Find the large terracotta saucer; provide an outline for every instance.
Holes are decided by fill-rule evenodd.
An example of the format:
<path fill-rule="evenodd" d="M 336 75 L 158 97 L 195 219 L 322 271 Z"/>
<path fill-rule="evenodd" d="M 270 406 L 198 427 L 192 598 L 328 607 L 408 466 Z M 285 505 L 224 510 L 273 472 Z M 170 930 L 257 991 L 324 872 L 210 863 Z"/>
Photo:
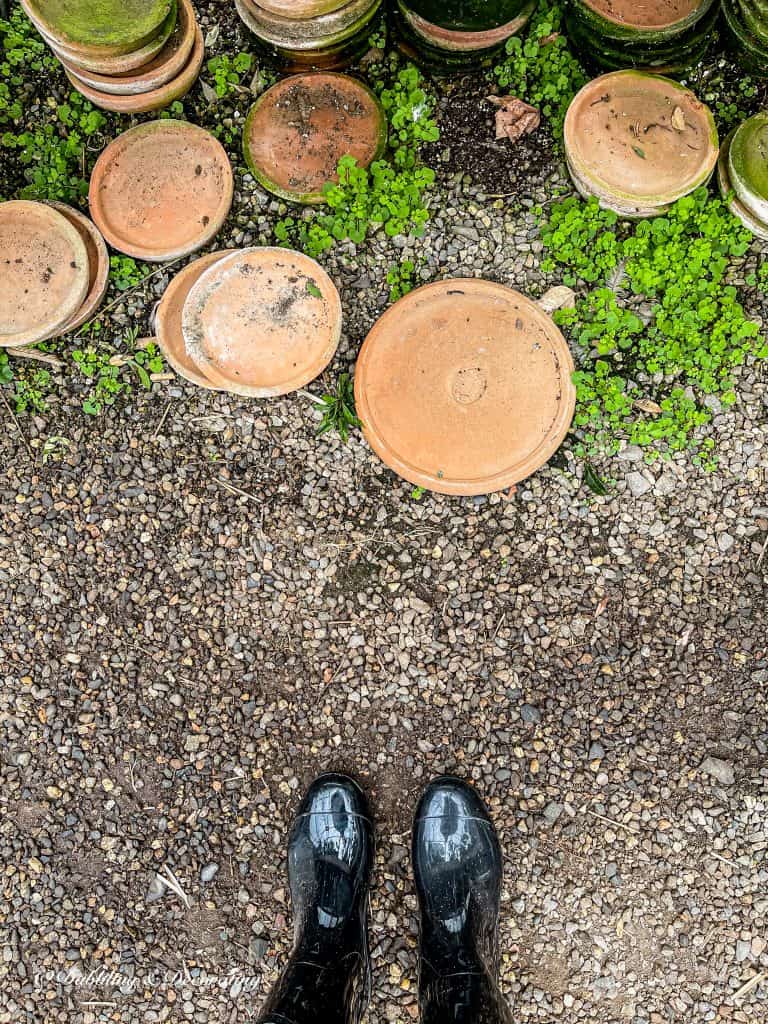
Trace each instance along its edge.
<path fill-rule="evenodd" d="M 24 7 L 33 22 L 49 38 L 67 48 L 89 53 L 95 56 L 114 56 L 131 53 L 148 43 L 155 37 L 174 8 L 176 0 L 99 0 L 89 3 L 66 0 L 24 0 Z"/>
<path fill-rule="evenodd" d="M 410 483 L 449 495 L 479 495 L 509 488 L 541 467 L 559 447 L 571 424 L 575 406 L 574 363 L 564 338 L 551 319 L 533 302 L 511 289 L 488 281 L 456 279 L 430 284 L 409 294 L 385 312 L 363 343 L 355 375 L 356 404 L 366 438 L 381 460 Z"/>
<path fill-rule="evenodd" d="M 83 70 L 110 76 L 130 73 L 144 67 L 163 50 L 175 29 L 177 22 L 177 8 L 175 4 L 158 33 L 150 40 L 137 49 L 126 54 L 112 55 L 98 55 L 64 46 L 60 42 L 53 40 L 41 33 L 59 60 L 77 71 Z"/>

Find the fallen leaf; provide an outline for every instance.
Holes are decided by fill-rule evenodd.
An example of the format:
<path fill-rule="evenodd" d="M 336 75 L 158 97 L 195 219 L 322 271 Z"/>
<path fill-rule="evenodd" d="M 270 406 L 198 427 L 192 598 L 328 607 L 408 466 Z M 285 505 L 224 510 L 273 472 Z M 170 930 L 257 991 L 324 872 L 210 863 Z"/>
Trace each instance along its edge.
<path fill-rule="evenodd" d="M 651 400 L 647 399 L 639 399 L 634 402 L 635 407 L 639 410 L 646 413 L 654 415 L 660 415 L 663 411 L 659 405 Z"/>
<path fill-rule="evenodd" d="M 684 131 L 686 127 L 686 122 L 683 110 L 679 106 L 674 109 L 671 121 L 673 127 L 679 131 Z"/>
<path fill-rule="evenodd" d="M 513 142 L 518 141 L 522 136 L 533 133 L 540 125 L 541 117 L 539 110 L 531 105 L 513 96 L 489 96 L 488 100 L 497 107 L 496 120 L 496 140 L 506 138 Z"/>

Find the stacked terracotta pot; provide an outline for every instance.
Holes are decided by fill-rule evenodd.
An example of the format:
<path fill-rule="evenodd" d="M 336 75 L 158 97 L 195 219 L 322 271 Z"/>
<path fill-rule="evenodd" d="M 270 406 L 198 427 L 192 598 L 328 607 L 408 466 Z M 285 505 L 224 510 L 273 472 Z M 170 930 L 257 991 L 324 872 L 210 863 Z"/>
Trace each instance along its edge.
<path fill-rule="evenodd" d="M 748 120 L 728 136 L 722 147 L 718 166 L 720 189 L 734 215 L 758 238 L 768 241 L 768 112 L 761 112 Z"/>
<path fill-rule="evenodd" d="M 625 217 L 648 218 L 665 213 L 673 203 L 709 181 L 717 162 L 719 142 L 712 112 L 690 91 L 669 78 L 636 71 L 622 71 L 604 75 L 585 86 L 571 103 L 564 126 L 564 142 L 568 166 L 576 188 L 585 197 L 597 196 L 601 205 Z"/>
<path fill-rule="evenodd" d="M 762 77 L 768 77 L 768 0 L 722 0 L 723 17 L 729 42 L 744 67 L 752 74 Z"/>
<path fill-rule="evenodd" d="M 378 25 L 378 18 L 382 11 L 383 0 L 234 0 L 240 17 L 262 46 L 278 57 L 288 70 L 335 69 L 347 67 L 364 55 L 369 47 L 369 37 Z"/>
<path fill-rule="evenodd" d="M 291 393 L 317 377 L 332 359 L 340 339 L 342 315 L 340 297 L 331 279 L 318 263 L 303 254 L 280 248 L 265 247 L 212 252 L 187 265 L 169 285 L 158 307 L 155 320 L 156 338 L 168 361 L 180 376 L 203 388 L 225 391 L 246 397 L 265 398 Z"/>
<path fill-rule="evenodd" d="M 29 201 L 0 202 L 0 250 L 3 268 L 0 292 L 0 347 L 20 348 L 65 335 L 75 330 L 94 315 L 106 293 L 109 271 L 109 256 L 103 237 L 93 223 L 77 210 L 60 203 L 41 203 Z"/>
<path fill-rule="evenodd" d="M 22 0 L 24 9 L 61 62 L 72 85 L 91 102 L 102 109 L 124 113 L 138 113 L 160 109 L 185 95 L 197 79 L 204 57 L 203 37 L 190 0 L 102 0 L 98 5 L 81 0 Z"/>
<path fill-rule="evenodd" d="M 719 12 L 719 0 L 649 0 L 645 3 L 638 3 L 634 0 L 571 0 L 567 10 L 567 26 L 569 37 L 575 42 L 589 62 L 605 69 L 640 68 L 666 74 L 678 73 L 694 65 L 702 59 L 714 38 L 715 25 Z"/>
<path fill-rule="evenodd" d="M 537 5 L 538 0 L 397 0 L 396 9 L 401 48 L 414 59 L 437 72 L 459 71 L 482 65 L 488 65 L 503 48 L 507 41 L 527 24 Z"/>

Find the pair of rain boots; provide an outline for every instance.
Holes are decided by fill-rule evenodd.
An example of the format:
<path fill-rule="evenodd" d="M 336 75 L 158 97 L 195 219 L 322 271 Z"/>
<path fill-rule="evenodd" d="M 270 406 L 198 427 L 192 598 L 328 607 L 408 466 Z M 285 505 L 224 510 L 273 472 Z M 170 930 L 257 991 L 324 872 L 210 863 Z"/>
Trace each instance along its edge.
<path fill-rule="evenodd" d="M 342 775 L 324 775 L 313 783 L 298 809 L 288 844 L 288 871 L 295 922 L 295 944 L 289 962 L 268 999 L 260 1020 L 267 1024 L 359 1024 L 370 995 L 371 975 L 367 936 L 368 893 L 374 857 L 374 827 L 365 796 L 353 780 Z M 497 978 L 497 940 L 502 864 L 498 837 L 485 806 L 473 789 L 459 779 L 444 777 L 431 782 L 422 795 L 415 815 L 412 837 L 412 861 L 421 915 L 419 993 L 422 1024 L 512 1024 L 509 1009 L 501 994 Z"/>

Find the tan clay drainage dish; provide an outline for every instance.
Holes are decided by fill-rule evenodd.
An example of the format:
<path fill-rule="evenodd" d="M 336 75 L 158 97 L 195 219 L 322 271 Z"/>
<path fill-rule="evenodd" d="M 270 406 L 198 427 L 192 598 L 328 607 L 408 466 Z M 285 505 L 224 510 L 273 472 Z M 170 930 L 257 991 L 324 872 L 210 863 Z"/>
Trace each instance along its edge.
<path fill-rule="evenodd" d="M 187 63 L 180 73 L 170 81 L 156 88 L 137 94 L 117 95 L 92 88 L 65 67 L 65 71 L 72 85 L 91 102 L 104 109 L 119 113 L 140 113 L 158 110 L 186 95 L 198 78 L 204 57 L 204 38 L 199 27 L 194 26 L 194 47 Z"/>
<path fill-rule="evenodd" d="M 148 122 L 123 133 L 103 151 L 94 168 L 90 181 L 89 200 L 92 217 L 109 243 L 118 250 L 140 259 L 157 262 L 177 258 L 202 248 L 217 234 L 229 213 L 233 191 L 233 177 L 230 163 L 222 146 L 208 131 L 187 122 L 166 119 Z"/>
<path fill-rule="evenodd" d="M 363 344 L 355 375 L 356 404 L 366 438 L 379 457 L 399 475 L 414 484 L 443 494 L 480 495 L 511 487 L 544 465 L 560 445 L 570 427 L 575 407 L 572 358 L 561 332 L 537 305 L 514 290 L 488 281 L 455 279 L 432 284 L 412 292 L 389 309 L 376 324 Z"/>
<path fill-rule="evenodd" d="M 89 288 L 84 301 L 75 315 L 57 330 L 53 336 L 60 336 L 74 331 L 91 318 L 100 306 L 108 287 L 110 264 L 109 252 L 101 234 L 93 223 L 79 211 L 65 204 L 51 201 L 49 205 L 59 212 L 73 225 L 80 235 L 86 248 L 89 272 Z"/>
<path fill-rule="evenodd" d="M 135 95 L 159 88 L 178 76 L 189 62 L 196 37 L 196 21 L 190 0 L 179 0 L 177 23 L 170 37 L 160 51 L 150 60 L 138 68 L 112 74 L 106 74 L 84 68 L 59 53 L 59 58 L 67 71 L 77 77 L 76 87 L 81 88 L 83 84 L 102 93 L 117 95 Z"/>
<path fill-rule="evenodd" d="M 347 155 L 355 157 L 360 167 L 367 167 L 382 155 L 386 144 L 387 122 L 378 100 L 368 87 L 346 75 L 320 72 L 297 75 L 280 81 L 259 98 L 247 117 L 244 133 L 244 155 L 253 174 L 264 187 L 283 198 L 305 203 L 324 202 L 323 186 L 338 181 L 337 166 L 341 157 Z"/>
<path fill-rule="evenodd" d="M 56 333 L 80 308 L 88 293 L 90 282 L 87 250 L 79 231 L 60 212 L 45 204 L 26 201 L 10 201 L 0 205 L 0 346 L 16 347 L 35 343 Z"/>
<path fill-rule="evenodd" d="M 155 316 L 155 332 L 158 343 L 171 367 L 183 378 L 200 387 L 214 389 L 213 384 L 201 374 L 197 367 L 188 356 L 182 331 L 182 313 L 184 305 L 191 289 L 207 269 L 236 250 L 222 250 L 202 256 L 181 270 L 169 284 L 157 308 Z"/>
<path fill-rule="evenodd" d="M 636 71 L 621 71 L 602 76 L 585 86 L 572 102 L 566 118 L 564 136 L 567 159 L 576 186 L 583 195 L 597 195 L 602 205 L 626 216 L 651 216 L 665 212 L 669 205 L 708 181 L 717 163 L 718 137 L 711 111 L 689 90 L 669 79 Z"/>
<path fill-rule="evenodd" d="M 194 285 L 184 306 L 182 324 L 187 352 L 202 374 L 217 387 L 245 396 L 263 398 L 287 394 L 305 385 L 321 373 L 335 354 L 340 336 L 342 313 L 339 295 L 329 276 L 316 262 L 303 254 L 284 249 L 266 247 L 244 249 L 213 264 Z"/>

